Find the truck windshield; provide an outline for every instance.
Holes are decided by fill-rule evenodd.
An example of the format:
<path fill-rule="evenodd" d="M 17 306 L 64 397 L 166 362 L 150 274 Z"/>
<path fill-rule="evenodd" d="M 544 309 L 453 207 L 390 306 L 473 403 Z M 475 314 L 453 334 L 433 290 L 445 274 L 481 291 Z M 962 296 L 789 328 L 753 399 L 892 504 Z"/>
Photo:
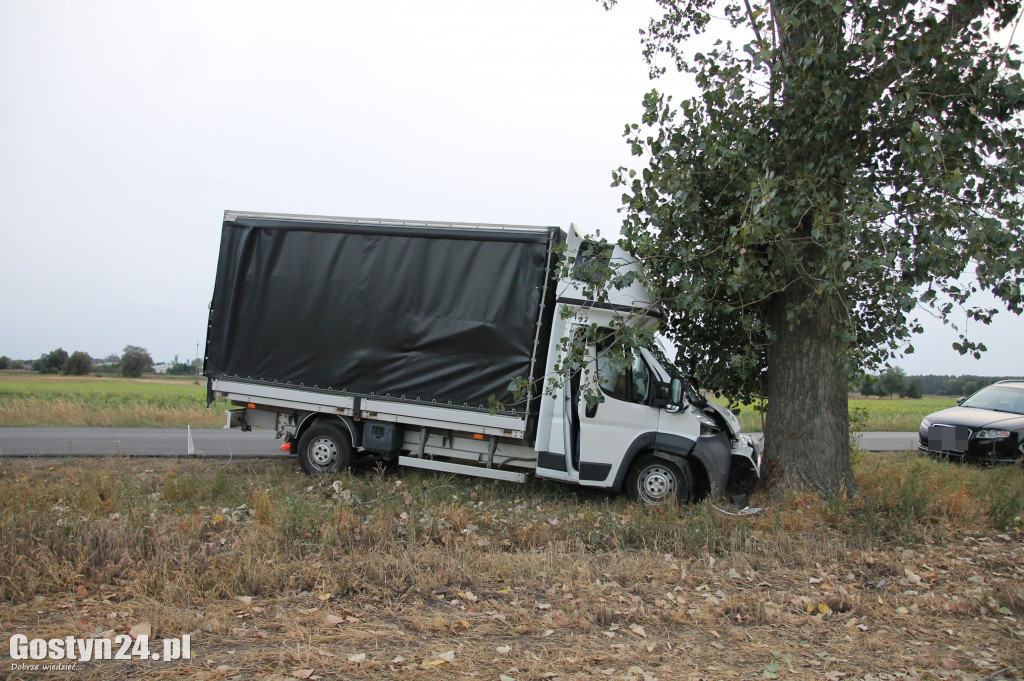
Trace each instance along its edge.
<path fill-rule="evenodd" d="M 676 378 L 680 380 L 685 394 L 688 400 L 693 403 L 702 406 L 706 404 L 706 400 L 693 384 L 681 371 L 675 364 L 668 359 L 658 339 L 654 337 L 651 342 L 646 348 L 659 364 L 663 372 L 671 378 Z"/>

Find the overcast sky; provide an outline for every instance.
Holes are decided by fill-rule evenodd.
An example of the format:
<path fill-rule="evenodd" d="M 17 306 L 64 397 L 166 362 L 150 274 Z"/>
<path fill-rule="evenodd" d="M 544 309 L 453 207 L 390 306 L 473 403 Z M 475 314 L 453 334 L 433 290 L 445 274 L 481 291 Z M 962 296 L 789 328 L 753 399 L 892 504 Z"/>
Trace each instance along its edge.
<path fill-rule="evenodd" d="M 622 136 L 624 124 L 640 120 L 642 95 L 650 88 L 637 33 L 654 5 L 647 0 L 628 0 L 609 13 L 594 0 L 432 0 L 214 1 L 0 0 L 0 354 L 29 360 L 58 347 L 103 357 L 131 344 L 148 348 L 157 361 L 192 358 L 205 337 L 207 307 L 212 287 L 224 209 L 363 217 L 555 225 L 618 236 L 620 192 L 610 187 L 611 169 L 632 162 Z M 1007 313 L 978 335 L 992 351 L 979 362 L 953 352 L 954 333 L 935 324 L 915 344 L 918 352 L 899 362 L 909 373 L 1024 374 L 1024 321 Z"/>

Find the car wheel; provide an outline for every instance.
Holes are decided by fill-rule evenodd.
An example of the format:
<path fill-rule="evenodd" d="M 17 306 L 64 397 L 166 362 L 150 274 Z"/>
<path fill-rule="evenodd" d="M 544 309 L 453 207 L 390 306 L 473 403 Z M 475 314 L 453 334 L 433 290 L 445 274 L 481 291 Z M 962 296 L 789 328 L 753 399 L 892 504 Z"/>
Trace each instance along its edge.
<path fill-rule="evenodd" d="M 304 471 L 310 475 L 332 473 L 347 469 L 352 462 L 352 448 L 347 434 L 339 425 L 328 422 L 318 422 L 311 426 L 301 437 L 299 443 L 299 461 Z"/>
<path fill-rule="evenodd" d="M 693 479 L 691 469 L 686 461 L 672 462 L 658 457 L 652 454 L 647 454 L 635 461 L 626 477 L 626 492 L 629 499 L 651 505 L 658 505 L 672 502 L 687 503 L 693 499 Z"/>

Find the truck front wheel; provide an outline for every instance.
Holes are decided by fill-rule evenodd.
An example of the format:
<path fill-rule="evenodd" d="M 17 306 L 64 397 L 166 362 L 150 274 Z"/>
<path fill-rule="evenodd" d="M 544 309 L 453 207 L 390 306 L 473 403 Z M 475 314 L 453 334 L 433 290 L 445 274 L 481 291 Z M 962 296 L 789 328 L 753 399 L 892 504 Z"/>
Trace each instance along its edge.
<path fill-rule="evenodd" d="M 674 500 L 680 503 L 688 503 L 693 498 L 693 476 L 687 461 L 672 462 L 649 453 L 636 460 L 631 467 L 627 475 L 625 489 L 627 496 L 632 500 L 651 505 L 660 505 Z"/>
<path fill-rule="evenodd" d="M 352 460 L 352 448 L 347 435 L 339 426 L 328 422 L 319 422 L 312 425 L 300 438 L 298 457 L 304 471 L 310 475 L 315 475 L 338 472 L 349 467 Z"/>

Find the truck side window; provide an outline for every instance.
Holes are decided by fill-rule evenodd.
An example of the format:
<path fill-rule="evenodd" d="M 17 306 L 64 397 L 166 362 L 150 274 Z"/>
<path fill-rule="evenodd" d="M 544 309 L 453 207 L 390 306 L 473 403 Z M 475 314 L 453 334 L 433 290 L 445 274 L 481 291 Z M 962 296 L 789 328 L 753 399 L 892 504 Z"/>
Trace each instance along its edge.
<path fill-rule="evenodd" d="M 626 359 L 626 367 L 606 348 L 598 351 L 597 363 L 599 385 L 605 393 L 620 400 L 638 403 L 646 403 L 649 395 L 651 380 L 650 371 L 642 357 L 637 351 L 631 350 Z"/>
<path fill-rule="evenodd" d="M 632 382 L 631 401 L 639 403 L 646 403 L 648 397 L 651 380 L 650 371 L 641 355 L 636 350 L 632 350 Z"/>

